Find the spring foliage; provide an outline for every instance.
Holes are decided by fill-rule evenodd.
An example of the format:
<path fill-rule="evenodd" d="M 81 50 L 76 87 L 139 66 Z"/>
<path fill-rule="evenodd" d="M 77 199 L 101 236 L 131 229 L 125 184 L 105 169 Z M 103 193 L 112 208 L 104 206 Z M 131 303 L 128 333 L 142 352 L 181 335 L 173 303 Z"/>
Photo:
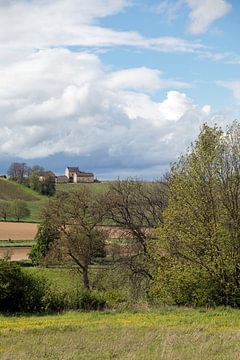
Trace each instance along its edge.
<path fill-rule="evenodd" d="M 240 124 L 234 123 L 225 133 L 218 127 L 211 128 L 204 125 L 197 141 L 190 149 L 188 153 L 182 157 L 173 165 L 169 180 L 169 205 L 164 214 L 164 224 L 158 231 L 157 253 L 155 260 L 157 265 L 152 289 L 155 296 L 159 301 L 178 304 L 215 305 L 222 304 L 240 307 Z"/>

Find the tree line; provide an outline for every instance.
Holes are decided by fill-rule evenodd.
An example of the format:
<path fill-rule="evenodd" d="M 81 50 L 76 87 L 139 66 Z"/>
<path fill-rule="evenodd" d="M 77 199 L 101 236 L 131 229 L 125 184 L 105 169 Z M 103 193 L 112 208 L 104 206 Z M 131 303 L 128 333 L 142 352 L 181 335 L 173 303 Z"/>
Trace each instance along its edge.
<path fill-rule="evenodd" d="M 28 187 L 37 192 L 43 195 L 53 196 L 55 192 L 55 177 L 54 173 L 50 171 L 46 171 L 42 166 L 37 165 L 30 167 L 25 163 L 19 163 L 15 162 L 10 165 L 7 173 L 10 179 Z"/>
<path fill-rule="evenodd" d="M 103 224 L 117 225 L 122 231 L 118 241 L 119 255 L 114 258 L 113 266 L 122 276 L 123 272 L 136 290 L 144 291 L 148 300 L 155 303 L 185 305 L 221 305 L 240 306 L 240 125 L 235 121 L 225 132 L 217 126 L 211 127 L 205 124 L 202 128 L 197 141 L 173 164 L 169 173 L 160 182 L 146 183 L 132 179 L 113 182 L 108 189 L 98 194 L 91 192 L 89 188 L 83 187 L 78 191 L 58 194 L 50 200 L 43 213 L 43 220 L 37 235 L 37 244 L 33 247 L 32 258 L 37 264 L 51 259 L 60 263 L 71 262 L 76 266 L 81 274 L 85 289 L 90 290 L 93 286 L 89 272 L 90 266 L 98 256 L 104 256 L 104 251 L 112 247 L 115 252 L 114 245 L 108 242 L 109 235 Z M 124 256 L 120 251 L 124 248 Z"/>
<path fill-rule="evenodd" d="M 0 219 L 6 221 L 10 219 L 14 219 L 18 221 L 18 222 L 23 219 L 30 216 L 30 211 L 26 202 L 22 200 L 18 199 L 20 200 L 8 201 L 4 200 L 0 200 Z"/>

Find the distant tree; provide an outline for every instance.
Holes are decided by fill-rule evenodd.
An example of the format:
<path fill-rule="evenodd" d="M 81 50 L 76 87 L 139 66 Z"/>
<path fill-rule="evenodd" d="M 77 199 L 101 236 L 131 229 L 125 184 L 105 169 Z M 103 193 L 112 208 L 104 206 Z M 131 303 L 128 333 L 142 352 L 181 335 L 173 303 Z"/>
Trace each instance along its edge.
<path fill-rule="evenodd" d="M 52 196 L 54 195 L 55 191 L 55 174 L 50 171 L 45 171 L 42 167 L 36 166 L 32 168 L 31 169 L 30 174 L 28 177 L 28 186 L 35 191 L 43 195 Z"/>
<path fill-rule="evenodd" d="M 41 187 L 41 194 L 49 196 L 53 196 L 54 194 L 56 189 L 55 184 L 55 176 L 53 172 L 49 171 L 43 173 L 42 177 L 40 177 Z"/>
<path fill-rule="evenodd" d="M 22 200 L 16 200 L 12 202 L 12 216 L 16 218 L 19 223 L 20 219 L 23 219 L 29 216 L 30 216 L 30 211 L 28 207 L 26 202 Z"/>
<path fill-rule="evenodd" d="M 42 184 L 40 180 L 40 175 L 37 173 L 39 172 L 31 171 L 29 176 L 28 177 L 28 186 L 33 190 L 37 192 L 41 193 L 42 188 Z"/>
<path fill-rule="evenodd" d="M 39 175 L 39 176 L 43 175 L 45 170 L 43 169 L 45 168 L 39 165 L 35 165 L 29 168 L 29 175 L 33 172 Z"/>
<path fill-rule="evenodd" d="M 10 202 L 4 200 L 0 200 L 0 218 L 3 218 L 5 222 L 9 216 L 10 217 L 12 215 L 12 211 L 11 204 Z"/>
<path fill-rule="evenodd" d="M 14 162 L 16 163 L 12 163 L 9 168 L 7 174 L 8 172 L 8 175 L 11 179 L 20 183 L 23 183 L 25 178 L 28 174 L 28 168 L 26 164 L 24 163 L 18 163 Z"/>

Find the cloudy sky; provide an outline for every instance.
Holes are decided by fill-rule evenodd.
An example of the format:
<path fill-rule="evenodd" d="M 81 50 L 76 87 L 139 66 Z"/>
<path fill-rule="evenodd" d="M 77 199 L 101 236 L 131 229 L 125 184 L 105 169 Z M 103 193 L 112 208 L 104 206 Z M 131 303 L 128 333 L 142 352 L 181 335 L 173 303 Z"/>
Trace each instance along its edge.
<path fill-rule="evenodd" d="M 0 0 L 0 172 L 4 173 L 11 161 L 24 161 L 30 164 L 41 164 L 59 174 L 66 165 L 78 165 L 84 170 L 93 170 L 101 179 L 131 176 L 139 176 L 146 179 L 158 178 L 168 167 L 170 162 L 182 153 L 196 137 L 203 122 L 225 126 L 240 116 L 240 0 L 20 0 Z"/>

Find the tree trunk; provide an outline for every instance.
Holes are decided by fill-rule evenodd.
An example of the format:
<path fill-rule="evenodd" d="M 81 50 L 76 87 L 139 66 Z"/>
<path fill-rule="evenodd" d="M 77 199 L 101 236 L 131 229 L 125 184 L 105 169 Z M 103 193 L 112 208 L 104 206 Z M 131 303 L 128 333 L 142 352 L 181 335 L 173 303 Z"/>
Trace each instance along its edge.
<path fill-rule="evenodd" d="M 83 272 L 83 281 L 84 289 L 86 290 L 90 290 L 90 287 L 88 273 L 88 265 L 86 265 L 85 267 L 84 265 Z"/>

